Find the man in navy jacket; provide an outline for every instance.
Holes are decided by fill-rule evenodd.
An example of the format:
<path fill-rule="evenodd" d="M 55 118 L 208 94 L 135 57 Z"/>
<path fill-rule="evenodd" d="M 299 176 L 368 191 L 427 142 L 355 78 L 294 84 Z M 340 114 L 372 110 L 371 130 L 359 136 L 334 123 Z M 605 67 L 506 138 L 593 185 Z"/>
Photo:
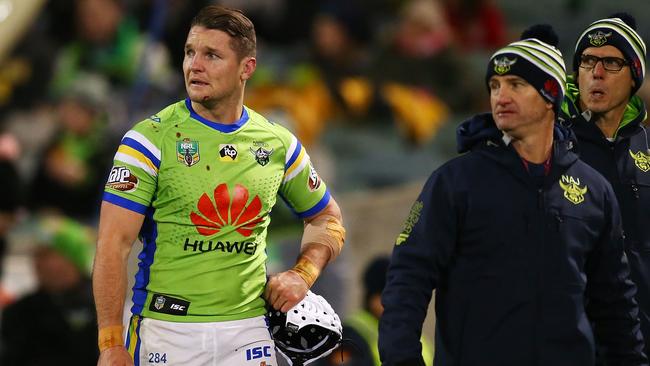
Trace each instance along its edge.
<path fill-rule="evenodd" d="M 650 155 L 648 131 L 642 123 L 647 115 L 643 101 L 635 94 L 643 82 L 645 73 L 646 45 L 636 31 L 636 22 L 630 14 L 620 13 L 596 21 L 589 25 L 578 39 L 573 62 L 574 76 L 569 78 L 567 95 L 562 110 L 562 117 L 572 128 L 578 140 L 577 149 L 581 159 L 601 173 L 612 185 L 620 206 L 625 234 L 625 250 L 630 264 L 631 278 L 639 289 L 636 296 L 640 309 L 641 330 L 646 340 L 645 353 L 650 353 L 650 246 Z"/>
<path fill-rule="evenodd" d="M 496 52 L 489 61 L 486 77 L 492 109 L 492 114 L 478 115 L 458 127 L 459 151 L 467 153 L 452 160 L 433 172 L 414 205 L 394 248 L 382 301 L 385 308 L 380 324 L 379 348 L 383 365 L 423 365 L 419 339 L 428 304 L 435 288 L 437 324 L 435 366 L 594 366 L 596 343 L 601 347 L 609 366 L 637 366 L 648 365 L 639 328 L 638 308 L 634 299 L 636 288 L 629 278 L 629 268 L 624 254 L 621 220 L 615 195 L 605 179 L 571 152 L 573 141 L 569 132 L 555 123 L 565 89 L 565 70 L 555 34 L 549 26 L 536 26 L 523 33 L 522 39 Z"/>

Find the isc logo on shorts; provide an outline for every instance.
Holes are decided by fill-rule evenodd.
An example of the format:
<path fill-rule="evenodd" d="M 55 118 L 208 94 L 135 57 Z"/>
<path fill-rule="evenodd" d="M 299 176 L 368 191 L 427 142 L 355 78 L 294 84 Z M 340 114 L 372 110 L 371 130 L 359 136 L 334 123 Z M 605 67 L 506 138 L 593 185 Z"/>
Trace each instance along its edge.
<path fill-rule="evenodd" d="M 246 350 L 246 360 L 251 360 L 258 359 L 264 357 L 272 357 L 271 350 L 271 346 L 260 346 L 262 347 L 257 347 L 251 348 Z"/>

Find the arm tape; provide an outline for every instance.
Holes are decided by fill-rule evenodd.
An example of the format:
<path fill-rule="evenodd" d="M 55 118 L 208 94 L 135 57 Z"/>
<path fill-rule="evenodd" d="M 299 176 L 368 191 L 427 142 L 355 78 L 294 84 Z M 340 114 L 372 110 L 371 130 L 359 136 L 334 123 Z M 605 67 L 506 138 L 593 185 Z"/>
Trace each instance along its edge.
<path fill-rule="evenodd" d="M 294 267 L 289 270 L 299 275 L 307 284 L 310 289 L 320 274 L 320 270 L 309 258 L 302 256 L 298 261 Z"/>
<path fill-rule="evenodd" d="M 329 262 L 335 259 L 340 253 L 343 247 L 345 239 L 345 229 L 342 225 L 340 220 L 334 216 L 326 214 L 318 216 L 305 225 L 301 246 L 303 248 L 308 244 L 314 243 L 324 245 L 328 247 L 330 251 L 330 255 Z"/>
<path fill-rule="evenodd" d="M 121 325 L 117 325 L 113 326 L 109 326 L 99 329 L 98 342 L 100 353 L 106 349 L 117 346 L 124 346 L 124 342 L 123 337 L 124 327 Z"/>

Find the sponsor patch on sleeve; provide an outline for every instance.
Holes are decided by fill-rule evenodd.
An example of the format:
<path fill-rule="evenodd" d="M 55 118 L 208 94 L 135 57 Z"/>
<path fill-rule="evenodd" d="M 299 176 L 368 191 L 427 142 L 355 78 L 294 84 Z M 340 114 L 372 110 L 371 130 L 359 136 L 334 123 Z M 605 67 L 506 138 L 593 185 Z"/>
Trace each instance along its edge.
<path fill-rule="evenodd" d="M 129 192 L 133 191 L 137 188 L 138 184 L 138 179 L 127 167 L 121 166 L 114 166 L 111 170 L 109 176 L 106 187 L 110 188 L 124 192 Z"/>
<path fill-rule="evenodd" d="M 309 190 L 312 192 L 316 191 L 321 185 L 321 180 L 315 169 L 311 163 L 310 163 L 309 167 L 310 169 L 309 173 L 308 186 Z"/>

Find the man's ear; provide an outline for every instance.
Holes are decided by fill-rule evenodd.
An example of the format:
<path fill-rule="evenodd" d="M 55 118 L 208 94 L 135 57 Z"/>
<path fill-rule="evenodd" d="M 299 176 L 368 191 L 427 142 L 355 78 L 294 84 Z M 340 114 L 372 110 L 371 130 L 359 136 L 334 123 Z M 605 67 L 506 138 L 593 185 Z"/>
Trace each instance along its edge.
<path fill-rule="evenodd" d="M 553 110 L 554 108 L 554 104 L 552 103 L 548 103 L 547 101 L 546 106 L 547 110 Z"/>
<path fill-rule="evenodd" d="M 241 62 L 243 62 L 241 74 L 240 76 L 242 81 L 245 81 L 251 78 L 256 68 L 256 58 L 254 57 L 247 57 Z"/>

